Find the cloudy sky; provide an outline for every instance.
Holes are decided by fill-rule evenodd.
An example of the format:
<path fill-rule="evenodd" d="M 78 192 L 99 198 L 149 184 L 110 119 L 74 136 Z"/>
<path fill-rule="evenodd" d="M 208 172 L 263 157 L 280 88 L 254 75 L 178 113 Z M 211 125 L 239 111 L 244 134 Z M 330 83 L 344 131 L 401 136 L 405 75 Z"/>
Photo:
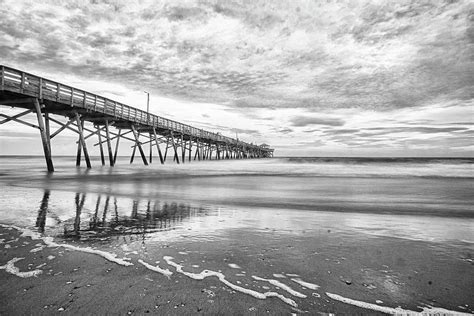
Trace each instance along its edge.
<path fill-rule="evenodd" d="M 173 119 L 252 142 L 266 142 L 274 147 L 278 156 L 298 155 L 345 156 L 474 156 L 474 4 L 470 0 L 424 1 L 332 1 L 257 0 L 189 1 L 39 1 L 0 0 L 0 63 L 21 69 L 115 99 L 140 108 L 146 109 L 146 89 L 151 95 L 151 112 Z M 2 153 L 41 153 L 37 131 L 21 127 L 21 133 L 14 133 L 15 123 L 0 126 L 0 142 Z M 60 140 L 60 153 L 74 154 L 73 145 L 67 145 L 74 135 L 65 134 Z M 19 148 L 15 143 L 31 144 Z M 15 112 L 1 107 L 3 113 Z"/>

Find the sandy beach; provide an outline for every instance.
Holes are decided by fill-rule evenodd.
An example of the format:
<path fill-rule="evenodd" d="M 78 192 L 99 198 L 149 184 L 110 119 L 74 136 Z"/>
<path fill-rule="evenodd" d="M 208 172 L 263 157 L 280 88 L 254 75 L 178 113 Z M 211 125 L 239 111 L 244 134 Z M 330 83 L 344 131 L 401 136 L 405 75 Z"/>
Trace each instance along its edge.
<path fill-rule="evenodd" d="M 1 293 L 3 302 L 1 314 L 47 314 L 56 313 L 79 314 L 140 314 L 147 313 L 180 315 L 187 314 L 272 314 L 308 313 L 379 314 L 386 308 L 396 308 L 401 304 L 404 311 L 419 311 L 420 301 L 427 306 L 442 306 L 452 311 L 471 311 L 471 307 L 465 303 L 473 301 L 468 289 L 472 287 L 472 275 L 473 259 L 470 253 L 451 253 L 438 245 L 390 238 L 349 239 L 343 236 L 333 238 L 330 231 L 320 233 L 316 238 L 302 234 L 296 238 L 280 238 L 277 243 L 265 242 L 264 235 L 272 235 L 271 231 L 256 234 L 243 230 L 234 230 L 235 239 L 208 243 L 185 242 L 154 244 L 152 249 L 143 249 L 137 254 L 128 253 L 129 266 L 107 260 L 102 254 L 85 253 L 79 249 L 86 247 L 79 242 L 71 243 L 77 250 L 54 246 L 50 247 L 40 239 L 32 239 L 13 228 L 3 227 L 0 231 L 2 242 L 2 263 L 17 258 L 23 258 L 13 264 L 19 271 L 2 271 Z M 176 267 L 166 263 L 165 256 L 173 257 L 173 262 L 183 265 L 183 271 L 197 274 L 206 269 L 222 273 L 231 286 L 224 283 L 215 275 L 200 280 L 178 272 Z M 276 297 L 259 299 L 244 290 L 262 293 L 275 291 L 296 305 Z M 169 276 L 145 266 L 143 262 L 170 272 Z M 147 252 L 162 256 L 158 263 L 147 258 Z M 330 293 L 358 301 L 348 304 Z M 37 275 L 30 277 L 21 277 L 23 271 Z M 287 290 L 275 281 L 288 285 Z M 427 308 L 432 314 L 437 309 Z M 236 290 L 232 286 L 242 287 Z"/>

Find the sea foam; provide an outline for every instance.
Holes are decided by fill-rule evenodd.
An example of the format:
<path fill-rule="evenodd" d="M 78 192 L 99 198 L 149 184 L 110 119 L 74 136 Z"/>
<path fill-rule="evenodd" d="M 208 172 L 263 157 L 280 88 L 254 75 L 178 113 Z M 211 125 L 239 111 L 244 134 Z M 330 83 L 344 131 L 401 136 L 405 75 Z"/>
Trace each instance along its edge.
<path fill-rule="evenodd" d="M 301 293 L 294 290 L 290 287 L 283 283 L 277 280 L 271 279 L 267 279 L 256 276 L 252 276 L 252 278 L 258 281 L 263 281 L 267 282 L 284 290 L 291 294 L 291 295 L 302 298 L 306 298 L 307 296 Z"/>
<path fill-rule="evenodd" d="M 399 307 L 395 308 L 388 307 L 351 299 L 343 297 L 339 295 L 330 293 L 325 294 L 332 299 L 348 304 L 363 308 L 388 314 L 397 315 L 419 315 L 423 316 L 434 315 L 473 315 L 467 313 L 452 311 L 441 308 L 431 307 L 420 307 L 423 311 L 419 312 L 403 309 Z"/>
<path fill-rule="evenodd" d="M 17 230 L 21 232 L 21 237 L 29 237 L 34 240 L 41 240 L 49 247 L 61 247 L 72 250 L 77 251 L 98 255 L 112 262 L 125 266 L 130 266 L 134 264 L 122 259 L 116 258 L 118 255 L 104 251 L 90 248 L 91 247 L 80 247 L 67 244 L 62 244 L 54 242 L 52 237 L 44 237 L 39 233 L 26 228 L 23 228 L 12 225 L 8 225 L 0 224 L 0 226 L 7 228 L 12 228 Z"/>
<path fill-rule="evenodd" d="M 173 273 L 168 269 L 162 269 L 162 268 L 158 266 L 154 266 L 149 264 L 141 259 L 138 259 L 138 262 L 145 266 L 147 268 L 151 270 L 162 274 L 169 278 Z"/>
<path fill-rule="evenodd" d="M 14 264 L 19 261 L 25 259 L 23 258 L 19 258 L 15 257 L 2 266 L 0 266 L 0 269 L 4 269 L 7 272 L 22 278 L 35 277 L 42 273 L 42 270 L 34 270 L 25 272 L 21 272 Z"/>
<path fill-rule="evenodd" d="M 189 277 L 196 280 L 202 280 L 208 277 L 213 276 L 217 277 L 220 281 L 226 285 L 234 290 L 254 297 L 258 299 L 265 299 L 271 297 L 276 297 L 293 307 L 297 307 L 296 302 L 278 293 L 274 292 L 267 292 L 263 293 L 259 292 L 236 285 L 226 280 L 224 274 L 214 271 L 208 270 L 204 270 L 199 273 L 195 273 L 187 272 L 183 270 L 183 266 L 172 261 L 174 257 L 166 256 L 165 255 L 164 259 L 168 264 L 175 267 L 176 271 Z"/>
<path fill-rule="evenodd" d="M 304 287 L 314 290 L 318 289 L 319 287 L 320 286 L 312 283 L 306 282 L 298 278 L 292 278 L 291 280 L 299 284 Z"/>

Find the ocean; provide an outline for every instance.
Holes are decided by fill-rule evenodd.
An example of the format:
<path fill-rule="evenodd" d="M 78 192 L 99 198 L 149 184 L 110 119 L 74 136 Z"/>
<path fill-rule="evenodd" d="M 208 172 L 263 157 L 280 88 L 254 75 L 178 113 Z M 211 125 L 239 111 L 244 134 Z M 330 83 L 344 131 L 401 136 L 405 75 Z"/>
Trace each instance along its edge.
<path fill-rule="evenodd" d="M 129 263 L 143 266 L 163 274 L 164 270 L 182 274 L 197 281 L 212 276 L 225 287 L 256 299 L 275 299 L 297 312 L 320 310 L 337 313 L 339 303 L 376 312 L 401 306 L 407 310 L 438 308 L 461 312 L 471 311 L 474 303 L 468 293 L 474 286 L 472 271 L 474 242 L 474 158 L 327 158 L 297 157 L 264 159 L 188 162 L 178 165 L 168 162 L 163 166 L 156 161 L 148 167 L 120 156 L 116 167 L 101 166 L 98 157 L 92 160 L 93 169 L 75 167 L 75 157 L 55 157 L 55 173 L 47 174 L 43 157 L 1 156 L 0 161 L 0 223 L 7 227 L 15 227 L 48 242 L 74 250 L 95 253 L 118 264 Z M 456 269 L 457 277 L 446 273 L 443 286 L 449 287 L 461 278 L 464 286 L 454 288 L 449 295 L 440 290 L 427 294 L 408 276 L 414 271 L 419 275 L 422 266 L 413 259 L 422 252 L 427 261 L 434 265 L 433 273 L 440 273 L 444 266 Z M 378 258 L 373 254 L 360 255 L 376 249 L 385 254 Z M 368 301 L 368 297 L 383 297 L 384 304 Z M 360 288 L 345 290 L 349 283 L 359 283 Z M 424 263 L 426 278 L 432 278 L 429 266 Z M 279 295 L 264 295 L 270 286 Z M 292 292 L 281 285 L 287 280 Z M 237 281 L 247 275 L 252 281 Z M 383 273 L 380 265 L 390 266 Z M 414 298 L 410 292 L 422 293 Z M 340 275 L 330 275 L 333 269 Z"/>

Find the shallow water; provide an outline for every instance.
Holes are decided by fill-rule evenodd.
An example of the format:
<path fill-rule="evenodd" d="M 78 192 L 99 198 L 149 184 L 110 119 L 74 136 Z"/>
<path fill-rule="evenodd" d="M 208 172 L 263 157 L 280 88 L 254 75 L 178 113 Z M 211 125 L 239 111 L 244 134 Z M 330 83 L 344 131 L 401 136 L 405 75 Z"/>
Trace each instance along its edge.
<path fill-rule="evenodd" d="M 218 278 L 237 286 L 233 277 L 232 263 L 251 274 L 263 271 L 249 271 L 249 267 L 255 266 L 269 249 L 279 249 L 267 275 L 256 275 L 254 279 L 262 283 L 255 288 L 245 287 L 240 292 L 253 290 L 263 294 L 263 284 L 274 274 L 291 273 L 298 269 L 290 254 L 298 261 L 310 261 L 320 251 L 330 262 L 345 260 L 336 257 L 338 243 L 377 243 L 389 238 L 399 244 L 411 240 L 422 244 L 432 256 L 445 257 L 470 269 L 474 247 L 474 161 L 470 159 L 324 159 L 304 158 L 195 162 L 178 165 L 131 165 L 123 158 L 116 167 L 76 168 L 72 157 L 55 158 L 55 174 L 47 175 L 42 157 L 0 157 L 0 186 L 2 190 L 0 201 L 0 223 L 28 228 L 76 247 L 90 247 L 126 258 L 135 264 L 160 262 L 161 268 L 177 269 L 165 256 L 179 257 L 186 271 L 200 273 L 204 261 L 207 268 L 215 270 Z M 302 281 L 312 285 L 316 273 L 309 268 L 300 283 L 287 278 L 296 292 Z M 417 306 L 412 299 L 400 296 L 390 304 Z M 331 280 L 327 279 L 327 289 L 304 295 L 314 298 L 331 290 Z M 228 253 L 249 257 L 242 262 L 229 262 Z M 283 289 L 279 295 L 299 300 Z M 395 291 L 393 285 L 387 292 Z M 381 277 L 386 282 L 387 274 Z"/>

